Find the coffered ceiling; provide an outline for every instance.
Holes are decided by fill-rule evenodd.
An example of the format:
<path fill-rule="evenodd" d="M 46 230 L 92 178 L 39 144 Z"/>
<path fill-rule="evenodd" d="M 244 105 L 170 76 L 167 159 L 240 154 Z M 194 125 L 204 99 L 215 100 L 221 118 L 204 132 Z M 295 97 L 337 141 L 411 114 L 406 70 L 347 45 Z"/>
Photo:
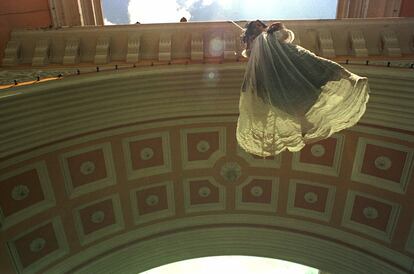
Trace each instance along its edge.
<path fill-rule="evenodd" d="M 3 126 L 0 171 L 1 273 L 109 273 L 113 272 L 134 273 L 177 260 L 210 255 L 239 254 L 273 257 L 291 260 L 336 273 L 356 273 L 375 269 L 375 273 L 408 273 L 414 257 L 413 149 L 414 145 L 411 116 L 413 76 L 408 69 L 349 67 L 354 71 L 370 77 L 372 92 L 366 115 L 358 125 L 317 143 L 308 145 L 299 153 L 284 152 L 277 156 L 263 159 L 246 153 L 237 146 L 235 134 L 238 92 L 244 64 L 230 64 L 174 66 L 100 73 L 75 77 L 8 90 L 3 93 Z"/>

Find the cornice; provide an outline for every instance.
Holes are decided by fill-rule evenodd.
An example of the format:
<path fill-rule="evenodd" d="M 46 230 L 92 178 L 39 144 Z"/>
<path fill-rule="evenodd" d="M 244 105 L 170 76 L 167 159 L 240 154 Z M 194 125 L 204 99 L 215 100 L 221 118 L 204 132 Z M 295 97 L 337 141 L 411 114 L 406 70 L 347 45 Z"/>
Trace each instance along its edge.
<path fill-rule="evenodd" d="M 134 64 L 147 60 L 170 62 L 179 59 L 185 59 L 193 61 L 201 61 L 213 57 L 224 61 L 233 62 L 241 57 L 242 46 L 240 42 L 241 30 L 229 22 L 199 22 L 183 23 L 122 25 L 99 27 L 95 26 L 75 27 L 68 27 L 53 29 L 14 30 L 8 43 L 3 61 L 3 66 L 14 67 L 24 64 L 39 67 L 55 64 L 74 66 L 85 63 L 93 63 L 101 65 L 113 62 Z M 392 18 L 390 19 L 352 19 L 330 20 L 289 20 L 283 21 L 287 27 L 293 30 L 296 38 L 294 42 L 323 56 L 331 58 L 339 56 L 346 56 L 350 59 L 356 57 L 363 57 L 367 60 L 373 57 L 395 58 L 400 57 L 411 57 L 414 53 L 413 36 L 414 18 Z M 246 21 L 240 21 L 236 23 L 244 27 Z"/>

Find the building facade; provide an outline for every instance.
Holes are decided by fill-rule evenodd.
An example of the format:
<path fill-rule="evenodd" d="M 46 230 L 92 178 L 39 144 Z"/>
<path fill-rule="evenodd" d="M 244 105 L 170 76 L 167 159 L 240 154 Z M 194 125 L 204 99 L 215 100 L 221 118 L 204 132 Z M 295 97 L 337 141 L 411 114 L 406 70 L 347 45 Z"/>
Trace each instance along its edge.
<path fill-rule="evenodd" d="M 283 22 L 296 33 L 295 43 L 342 64 L 352 71 L 369 78 L 371 93 L 366 112 L 359 124 L 328 139 L 307 146 L 298 153 L 284 152 L 277 156 L 263 159 L 248 154 L 238 148 L 235 135 L 240 87 L 247 60 L 241 56 L 240 31 L 228 22 L 215 22 L 60 28 L 13 30 L 7 39 L 0 71 L 0 234 L 0 273 L 137 273 L 175 261 L 213 255 L 248 255 L 278 258 L 308 265 L 330 273 L 412 273 L 414 258 L 414 179 L 413 175 L 414 123 L 413 18 L 375 18 L 377 19 L 299 20 Z M 51 14 L 47 23 L 57 22 Z"/>

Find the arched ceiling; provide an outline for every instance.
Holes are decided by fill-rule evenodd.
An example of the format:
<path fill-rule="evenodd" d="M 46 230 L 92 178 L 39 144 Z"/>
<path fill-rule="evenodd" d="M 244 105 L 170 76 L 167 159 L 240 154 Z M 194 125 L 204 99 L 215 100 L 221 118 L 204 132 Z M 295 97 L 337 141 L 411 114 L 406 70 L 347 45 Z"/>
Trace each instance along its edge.
<path fill-rule="evenodd" d="M 285 152 L 275 157 L 263 159 L 247 154 L 238 148 L 235 137 L 239 89 L 244 67 L 243 63 L 176 65 L 123 70 L 68 77 L 60 80 L 2 91 L 0 117 L 2 121 L 0 176 L 1 241 L 0 262 L 2 273 L 108 273 L 119 271 L 134 273 L 171 261 L 209 255 L 240 254 L 281 258 L 303 263 L 335 273 L 355 273 L 373 270 L 377 273 L 406 273 L 411 269 L 414 256 L 413 195 L 413 159 L 412 88 L 414 84 L 412 70 L 363 66 L 348 66 L 352 71 L 369 77 L 372 93 L 366 114 L 359 125 L 335 135 L 331 138 L 305 147 L 300 153 Z"/>

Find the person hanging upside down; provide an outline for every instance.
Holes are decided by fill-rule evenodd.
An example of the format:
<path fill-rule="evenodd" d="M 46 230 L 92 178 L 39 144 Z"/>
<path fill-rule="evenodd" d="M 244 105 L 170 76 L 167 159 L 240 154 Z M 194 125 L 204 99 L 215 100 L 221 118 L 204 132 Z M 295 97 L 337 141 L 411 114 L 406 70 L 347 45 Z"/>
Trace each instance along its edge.
<path fill-rule="evenodd" d="M 246 47 L 242 54 L 249 58 L 246 69 L 242 86 L 239 107 L 240 114 L 238 120 L 236 136 L 239 144 L 245 151 L 260 156 L 265 157 L 278 154 L 286 149 L 293 152 L 301 150 L 306 144 L 318 141 L 329 137 L 334 133 L 350 127 L 356 124 L 364 114 L 369 96 L 368 79 L 354 74 L 335 62 L 320 57 L 308 50 L 292 43 L 294 39 L 294 33 L 279 22 L 271 24 L 268 28 L 260 19 L 247 24 L 242 39 Z"/>

